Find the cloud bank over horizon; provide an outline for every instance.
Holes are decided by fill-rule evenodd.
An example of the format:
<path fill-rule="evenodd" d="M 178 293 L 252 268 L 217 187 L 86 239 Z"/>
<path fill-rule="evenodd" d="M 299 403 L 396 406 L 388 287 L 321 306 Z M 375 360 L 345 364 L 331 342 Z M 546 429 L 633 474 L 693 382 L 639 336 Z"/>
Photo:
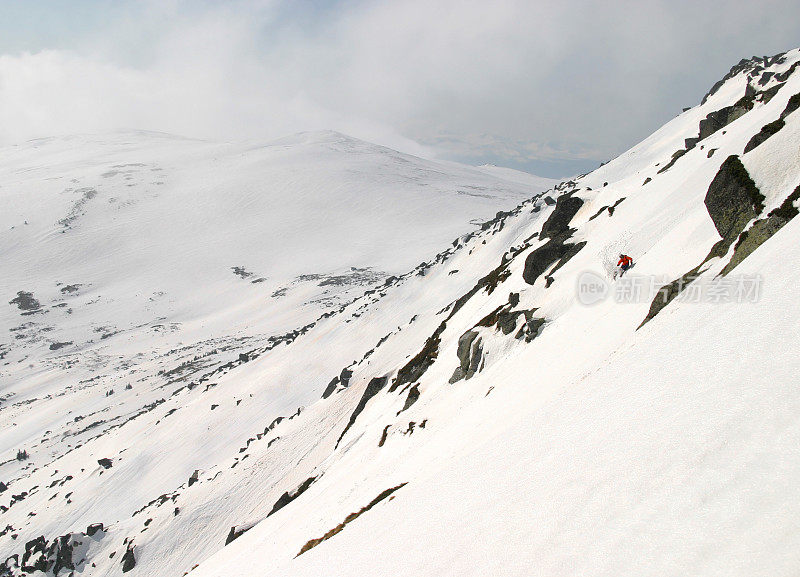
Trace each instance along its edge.
<path fill-rule="evenodd" d="M 696 104 L 707 89 L 743 56 L 771 55 L 800 45 L 800 4 L 787 0 L 721 2 L 651 1 L 609 3 L 592 0 L 566 2 L 443 0 L 431 4 L 420 0 L 289 2 L 275 0 L 106 2 L 101 0 L 43 1 L 33 8 L 20 0 L 7 0 L 0 28 L 0 145 L 42 136 L 129 128 L 164 131 L 199 138 L 269 140 L 300 131 L 331 129 L 416 154 L 478 164 L 487 162 L 524 169 L 546 176 L 565 176 L 592 168 L 642 139 L 684 107 Z"/>

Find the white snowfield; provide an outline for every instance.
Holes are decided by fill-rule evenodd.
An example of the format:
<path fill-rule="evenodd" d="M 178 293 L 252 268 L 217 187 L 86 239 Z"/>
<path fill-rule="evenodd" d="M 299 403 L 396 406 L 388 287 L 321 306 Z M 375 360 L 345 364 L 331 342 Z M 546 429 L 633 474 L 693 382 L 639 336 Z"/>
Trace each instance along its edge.
<path fill-rule="evenodd" d="M 194 576 L 518 575 L 789 576 L 800 572 L 800 393 L 795 385 L 800 369 L 800 309 L 793 291 L 800 265 L 800 219 L 792 219 L 800 184 L 800 95 L 799 50 L 744 63 L 702 104 L 680 115 L 649 138 L 589 175 L 557 185 L 471 232 L 464 220 L 518 197 L 525 177 L 420 161 L 337 135 L 295 136 L 258 152 L 205 143 L 134 139 L 150 156 L 142 164 L 169 157 L 175 181 L 169 197 L 137 198 L 131 223 L 114 229 L 112 208 L 92 216 L 96 190 L 60 234 L 51 225 L 70 212 L 76 195 L 55 211 L 56 192 L 26 193 L 4 173 L 0 191 L 16 212 L 0 239 L 13 264 L 7 293 L 30 292 L 0 317 L 11 329 L 32 321 L 40 336 L 17 339 L 9 333 L 0 399 L 0 477 L 9 487 L 0 494 L 0 551 L 7 574 Z M 722 239 L 704 199 L 723 174 L 736 154 L 764 200 L 742 204 L 729 177 L 729 215 L 748 215 L 719 254 L 711 250 Z M 45 188 L 58 156 L 85 175 L 86 154 L 52 142 L 39 151 L 22 150 L 13 175 Z M 385 279 L 362 273 L 373 286 L 349 305 L 340 304 L 363 288 L 336 285 L 335 304 L 303 305 L 320 297 L 320 283 L 351 266 L 392 273 Z M 376 216 L 372 204 L 322 218 L 314 204 L 329 205 L 324 183 L 346 182 L 336 198 L 363 199 L 378 189 L 382 211 Z M 309 226 L 283 230 L 280 216 L 268 220 L 254 178 L 271 169 L 282 213 Z M 694 269 L 700 276 L 664 307 L 648 316 L 655 292 Z M 718 110 L 734 110 L 717 130 L 694 144 L 700 121 Z M 279 228 L 268 252 L 257 242 L 258 215 Z M 785 111 L 783 126 L 746 154 L 745 145 Z M 612 282 L 610 273 L 622 251 L 637 261 L 627 276 Z M 114 323 L 120 333 L 90 343 L 85 335 L 99 323 Z M 587 275 L 608 293 L 589 306 L 582 288 Z M 386 221 L 382 210 L 396 189 L 410 196 Z M 30 297 L 47 306 L 65 301 L 73 311 L 34 312 Z M 365 246 L 344 259 L 356 228 Z M 268 339 L 308 324 L 326 309 L 331 313 L 285 339 Z M 87 285 L 62 296 L 55 282 Z M 115 159 L 130 156 L 119 141 L 108 154 Z M 430 245 L 441 234 L 459 238 L 453 244 Z M 50 229 L 22 213 L 48 215 Z M 286 285 L 288 300 L 264 300 Z M 51 352 L 45 344 L 59 340 L 75 342 Z M 726 298 L 719 288 L 750 291 Z M 308 187 L 310 206 L 294 198 Z M 225 174 L 211 161 L 216 146 Z M 27 449 L 30 459 L 15 460 L 17 449 Z M 734 256 L 742 262 L 719 276 Z M 312 272 L 328 276 L 290 282 Z M 664 171 L 674 152 L 687 150 Z"/>

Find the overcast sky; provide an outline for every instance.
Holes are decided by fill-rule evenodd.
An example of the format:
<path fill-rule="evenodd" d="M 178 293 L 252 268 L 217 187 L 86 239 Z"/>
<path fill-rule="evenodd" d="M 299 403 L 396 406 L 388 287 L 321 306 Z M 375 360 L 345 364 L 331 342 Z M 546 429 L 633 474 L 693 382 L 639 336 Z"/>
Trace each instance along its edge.
<path fill-rule="evenodd" d="M 423 156 L 511 166 L 546 176 L 565 176 L 590 169 L 630 147 L 687 106 L 697 104 L 705 92 L 742 57 L 773 54 L 800 46 L 800 3 L 796 0 L 727 1 L 493 0 L 280 1 L 276 0 L 0 0 L 0 145 L 42 136 L 131 128 L 163 131 L 201 138 L 268 140 L 303 130 L 331 129 Z"/>

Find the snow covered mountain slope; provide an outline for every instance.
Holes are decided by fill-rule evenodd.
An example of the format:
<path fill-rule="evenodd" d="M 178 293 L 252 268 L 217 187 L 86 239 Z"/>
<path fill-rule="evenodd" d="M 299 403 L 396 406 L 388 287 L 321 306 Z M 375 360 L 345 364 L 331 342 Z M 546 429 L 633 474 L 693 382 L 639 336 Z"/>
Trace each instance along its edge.
<path fill-rule="evenodd" d="M 1 465 L 10 480 L 0 518 L 0 543 L 9 573 L 116 575 L 228 575 L 639 575 L 790 575 L 796 573 L 800 548 L 796 487 L 800 472 L 800 395 L 795 389 L 800 312 L 791 288 L 800 264 L 796 202 L 800 196 L 800 50 L 771 58 L 743 61 L 699 104 L 602 168 L 529 199 L 458 239 L 430 261 L 377 283 L 361 297 L 282 339 L 229 344 L 230 363 L 203 366 L 201 357 L 182 381 L 180 371 L 147 377 L 146 389 L 160 394 L 134 418 L 90 427 L 76 441 L 62 428 L 45 450 L 62 452 L 49 462 L 32 446 L 30 459 Z M 76 407 L 74 393 L 37 411 L 37 403 L 3 410 L 23 425 L 4 427 L 4 438 L 36 438 Z M 620 251 L 634 256 L 636 266 L 616 281 L 611 274 Z M 114 391 L 119 407 L 130 407 L 132 391 Z M 253 332 L 262 320 L 256 313 L 241 325 Z M 115 368 L 120 384 L 137 378 Z M 107 422 L 106 410 L 85 420 Z"/>
<path fill-rule="evenodd" d="M 0 436 L 5 483 L 20 474 L 15 452 L 22 448 L 34 457 L 26 465 L 40 466 L 183 387 L 191 375 L 225 364 L 253 348 L 291 337 L 324 313 L 335 310 L 390 274 L 400 274 L 431 255 L 476 220 L 483 221 L 540 189 L 493 177 L 466 166 L 429 162 L 332 132 L 301 134 L 263 146 L 208 143 L 159 134 L 126 132 L 114 135 L 44 139 L 4 149 L 0 181 L 4 209 L 0 215 L 0 252 L 3 256 L 2 294 L 8 298 L 0 311 L 0 408 L 5 426 Z"/>

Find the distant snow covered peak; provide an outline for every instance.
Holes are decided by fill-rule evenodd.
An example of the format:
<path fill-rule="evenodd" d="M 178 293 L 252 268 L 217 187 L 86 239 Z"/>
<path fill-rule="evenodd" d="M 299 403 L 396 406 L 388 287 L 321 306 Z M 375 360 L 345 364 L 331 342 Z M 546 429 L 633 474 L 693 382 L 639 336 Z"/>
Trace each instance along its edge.
<path fill-rule="evenodd" d="M 367 144 L 366 141 L 358 139 L 334 130 L 319 130 L 315 131 L 306 131 L 283 137 L 272 141 L 273 144 L 306 144 L 329 143 L 360 143 Z"/>
<path fill-rule="evenodd" d="M 569 180 L 569 178 L 563 179 L 554 179 L 537 176 L 520 170 L 488 164 L 485 164 L 477 167 L 477 169 L 488 174 L 507 180 L 545 189 L 551 188 L 565 180 Z"/>

